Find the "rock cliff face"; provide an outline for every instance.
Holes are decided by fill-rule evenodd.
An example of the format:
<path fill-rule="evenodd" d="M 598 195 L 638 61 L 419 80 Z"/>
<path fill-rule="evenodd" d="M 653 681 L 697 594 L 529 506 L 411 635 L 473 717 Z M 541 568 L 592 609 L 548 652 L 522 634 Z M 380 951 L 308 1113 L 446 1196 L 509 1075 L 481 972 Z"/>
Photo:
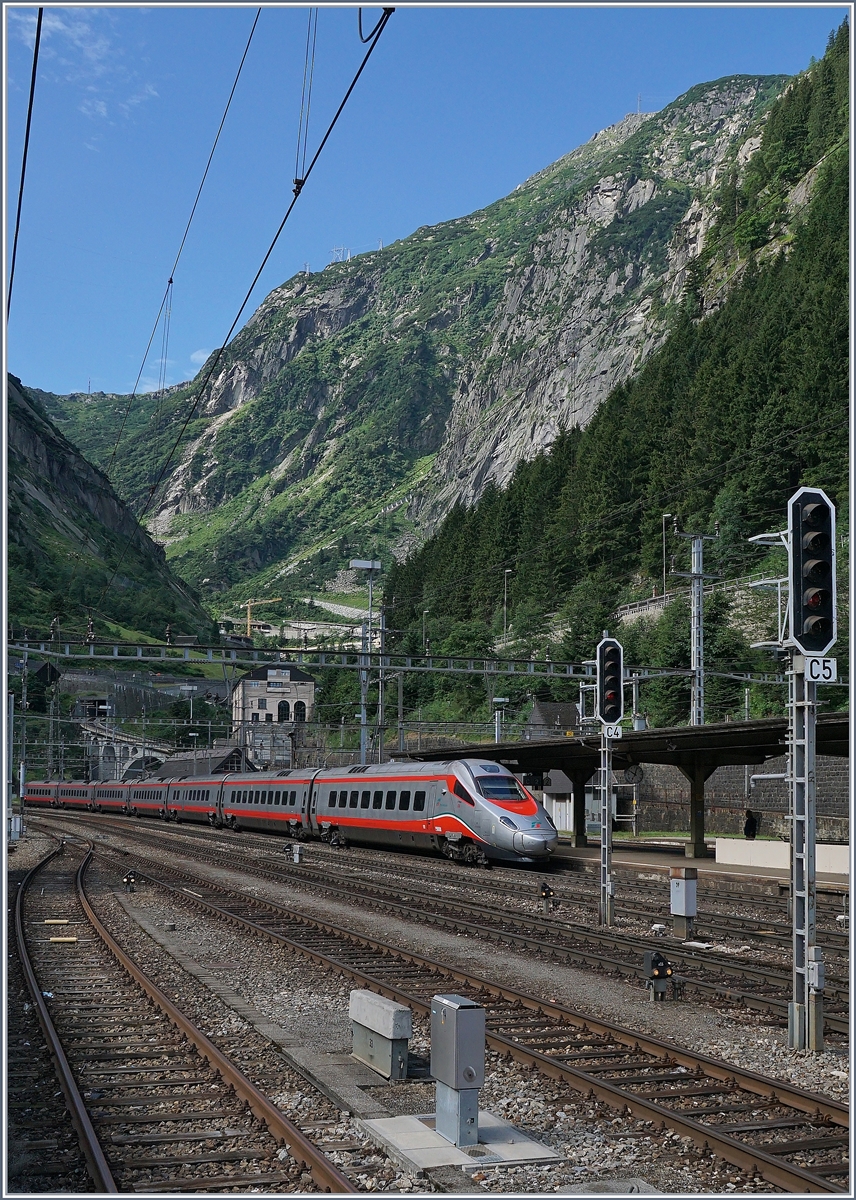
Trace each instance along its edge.
<path fill-rule="evenodd" d="M 611 389 L 629 376 L 664 339 L 684 289 L 688 265 L 701 251 L 714 216 L 713 194 L 725 175 L 747 161 L 767 109 L 787 82 L 785 77 L 737 77 L 698 86 L 657 114 L 631 114 L 483 211 L 418 232 L 386 249 L 289 281 L 269 295 L 233 342 L 203 394 L 197 421 L 148 524 L 188 577 L 218 592 L 263 569 L 269 579 L 290 570 L 301 554 L 375 530 L 390 545 L 430 532 L 456 501 L 473 502 L 489 482 L 506 483 L 517 463 L 548 447 L 562 429 L 585 424 Z M 130 461 L 116 478 L 124 494 L 141 500 L 146 482 Z M 52 400 L 51 413 L 73 423 L 75 400 Z M 171 399 L 176 415 L 188 400 L 178 392 Z M 152 446 L 171 435 L 155 429 Z"/>

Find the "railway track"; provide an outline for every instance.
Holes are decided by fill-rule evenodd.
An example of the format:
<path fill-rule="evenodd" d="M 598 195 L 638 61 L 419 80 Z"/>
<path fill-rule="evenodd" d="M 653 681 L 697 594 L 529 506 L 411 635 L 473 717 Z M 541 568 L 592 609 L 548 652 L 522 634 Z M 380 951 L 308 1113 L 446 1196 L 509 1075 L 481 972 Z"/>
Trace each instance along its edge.
<path fill-rule="evenodd" d="M 160 1193 L 245 1190 L 275 1192 L 312 1189 L 348 1193 L 356 1189 L 348 1179 L 157 986 L 123 950 L 97 917 L 86 894 L 84 881 L 93 846 L 65 844 L 30 871 L 18 889 L 14 922 L 21 965 L 94 1188 L 98 1192 L 136 1191 Z"/>
<path fill-rule="evenodd" d="M 156 865 L 137 874 L 185 904 L 227 921 L 240 930 L 290 949 L 337 973 L 427 1014 L 433 994 L 453 988 L 486 1006 L 489 1046 L 621 1111 L 670 1128 L 735 1165 L 791 1192 L 832 1193 L 848 1191 L 848 1109 L 835 1101 L 763 1077 L 650 1036 L 617 1026 L 413 953 L 267 901 L 258 900 L 191 873 Z"/>
<path fill-rule="evenodd" d="M 255 858 L 241 867 L 263 878 L 341 898 L 378 910 L 395 912 L 410 920 L 416 910 L 422 921 L 560 961 L 566 961 L 615 972 L 629 978 L 642 979 L 642 957 L 645 950 L 654 947 L 665 951 L 679 974 L 677 982 L 697 994 L 722 1002 L 734 1003 L 787 1020 L 791 972 L 722 953 L 694 953 L 659 939 L 644 939 L 559 919 L 538 917 L 453 896 L 436 894 L 414 886 L 412 873 L 406 870 L 396 875 L 408 879 L 407 886 L 373 882 L 351 872 L 353 865 L 337 853 L 329 864 L 302 863 L 298 868 L 284 868 L 281 858 L 269 857 L 265 866 Z M 848 1035 L 848 981 L 828 969 L 824 1015 L 827 1034 Z M 194 856 L 218 867 L 222 865 L 223 846 L 228 849 L 230 843 L 194 838 Z M 163 848 L 163 839 L 156 832 L 133 829 L 134 840 Z M 532 889 L 520 894 L 532 901 Z M 342 868 L 348 866 L 348 876 L 343 879 Z M 493 894 L 504 895 L 501 884 Z"/>
<path fill-rule="evenodd" d="M 10 1192 L 41 1195 L 50 1192 L 81 1193 L 94 1191 L 94 1185 L 57 1078 L 48 1040 L 44 1036 L 32 995 L 28 988 L 15 936 L 15 895 L 28 872 L 11 870 L 8 874 L 7 943 L 8 948 L 6 1061 L 7 1065 L 6 1111 L 7 1115 L 7 1178 Z"/>

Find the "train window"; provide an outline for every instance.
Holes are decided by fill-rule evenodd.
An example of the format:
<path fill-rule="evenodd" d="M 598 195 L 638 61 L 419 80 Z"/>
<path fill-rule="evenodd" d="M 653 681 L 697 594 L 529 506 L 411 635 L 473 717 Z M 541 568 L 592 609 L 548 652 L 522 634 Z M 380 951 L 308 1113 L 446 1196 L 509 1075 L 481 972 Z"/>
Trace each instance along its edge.
<path fill-rule="evenodd" d="M 425 807 L 426 794 L 425 791 L 415 791 L 414 796 L 413 807 L 414 811 L 424 811 Z"/>
<path fill-rule="evenodd" d="M 278 789 L 274 794 L 274 798 L 273 802 L 275 805 L 279 805 L 281 800 L 281 793 Z"/>
<path fill-rule="evenodd" d="M 515 777 L 509 775 L 490 778 L 477 778 L 476 783 L 481 795 L 488 799 L 507 801 L 523 801 L 528 798 Z"/>
<path fill-rule="evenodd" d="M 395 809 L 397 796 L 397 792 L 394 790 L 388 790 L 386 794 L 386 800 L 385 807 L 387 810 L 391 810 Z"/>
<path fill-rule="evenodd" d="M 350 791 L 349 806 L 351 808 L 356 808 L 358 805 L 359 796 L 359 792 L 355 790 Z"/>
<path fill-rule="evenodd" d="M 335 807 L 337 798 L 337 791 L 331 790 L 330 795 L 329 793 L 328 807 L 332 808 Z"/>
<path fill-rule="evenodd" d="M 338 804 L 341 809 L 347 806 L 348 798 L 348 794 L 346 790 L 341 790 L 339 794 L 339 799 Z"/>
<path fill-rule="evenodd" d="M 453 790 L 455 795 L 469 805 L 474 806 L 475 802 L 463 784 L 458 780 L 456 780 Z"/>
<path fill-rule="evenodd" d="M 361 792 L 361 796 L 360 805 L 361 809 L 368 809 L 370 801 L 370 792 L 366 790 Z"/>
<path fill-rule="evenodd" d="M 372 809 L 381 809 L 383 802 L 383 790 L 377 790 L 373 792 L 372 805 Z"/>
<path fill-rule="evenodd" d="M 399 804 L 399 810 L 404 811 L 409 811 L 411 795 L 410 791 L 403 791 L 400 793 Z"/>
<path fill-rule="evenodd" d="M 289 805 L 294 807 L 296 800 L 296 790 L 291 790 L 289 798 Z"/>

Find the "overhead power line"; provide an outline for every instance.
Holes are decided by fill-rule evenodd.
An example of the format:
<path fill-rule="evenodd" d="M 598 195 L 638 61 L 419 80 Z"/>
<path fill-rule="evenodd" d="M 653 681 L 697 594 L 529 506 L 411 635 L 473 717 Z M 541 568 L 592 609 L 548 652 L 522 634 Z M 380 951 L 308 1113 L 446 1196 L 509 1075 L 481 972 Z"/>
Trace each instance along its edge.
<path fill-rule="evenodd" d="M 164 309 L 170 307 L 174 275 L 181 257 L 210 168 L 253 38 L 261 11 L 260 7 L 256 13 L 220 123 L 180 242 L 161 303 L 144 354 L 133 389 L 128 401 L 105 473 L 109 476 L 140 382 Z M 165 364 L 161 363 L 161 370 L 165 386 Z"/>
<path fill-rule="evenodd" d="M 251 283 L 224 340 L 210 362 L 204 378 L 199 386 L 193 403 L 172 445 L 138 518 L 141 523 L 153 503 L 158 490 L 197 410 L 207 387 L 221 360 L 262 273 L 274 250 L 304 186 L 316 164 L 373 52 L 395 8 L 385 8 L 374 32 L 374 36 L 367 50 L 302 179 L 295 182 L 294 195 Z M 130 536 L 126 541 L 112 573 L 99 598 L 98 604 L 100 608 L 117 575 L 131 542 Z"/>
<path fill-rule="evenodd" d="M 21 216 L 23 194 L 31 126 L 42 24 L 44 8 L 40 7 L 38 12 L 34 48 L 31 81 L 28 105 L 20 182 L 19 188 L 10 272 L 7 297 L 7 324 L 9 318 Z"/>

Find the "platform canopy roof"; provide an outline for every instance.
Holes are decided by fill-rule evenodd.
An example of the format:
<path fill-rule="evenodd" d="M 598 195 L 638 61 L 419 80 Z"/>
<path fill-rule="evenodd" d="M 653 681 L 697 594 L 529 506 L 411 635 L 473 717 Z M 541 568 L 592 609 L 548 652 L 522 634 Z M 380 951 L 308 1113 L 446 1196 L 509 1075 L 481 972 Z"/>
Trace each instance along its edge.
<path fill-rule="evenodd" d="M 623 768 L 636 764 L 664 764 L 676 766 L 688 775 L 700 773 L 707 776 L 720 765 L 757 765 L 787 753 L 788 721 L 783 717 L 744 721 L 624 732 L 622 738 L 612 742 L 614 767 Z M 481 758 L 500 762 L 517 771 L 530 772 L 561 770 L 570 775 L 587 771 L 592 775 L 599 765 L 600 734 L 526 741 L 447 747 L 412 753 L 409 757 L 423 761 L 446 761 L 464 758 Z M 837 757 L 849 757 L 849 713 L 829 713 L 818 715 L 816 753 Z"/>

